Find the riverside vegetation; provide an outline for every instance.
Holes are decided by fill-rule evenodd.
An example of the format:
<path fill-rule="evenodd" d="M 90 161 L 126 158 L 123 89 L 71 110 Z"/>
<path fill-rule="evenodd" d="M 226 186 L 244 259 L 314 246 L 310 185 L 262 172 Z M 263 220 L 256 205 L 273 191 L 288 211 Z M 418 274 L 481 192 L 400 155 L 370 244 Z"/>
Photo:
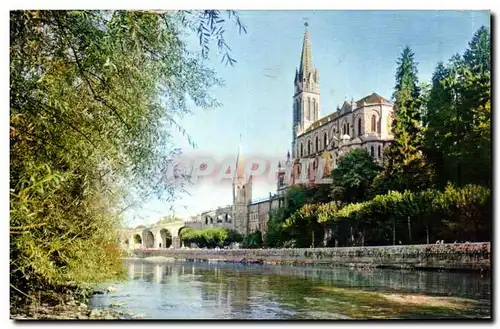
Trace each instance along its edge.
<path fill-rule="evenodd" d="M 225 23 L 236 23 L 241 32 L 247 31 L 236 12 L 202 11 L 49 11 L 28 10 L 10 12 L 10 280 L 11 312 L 22 306 L 62 301 L 60 296 L 68 292 L 84 297 L 83 284 L 103 281 L 123 275 L 123 265 L 116 230 L 121 225 L 123 211 L 154 194 L 168 201 L 182 186 L 164 177 L 165 168 L 179 152 L 171 142 L 172 130 L 177 129 L 191 141 L 185 131 L 175 123 L 177 117 L 189 114 L 188 100 L 200 108 L 212 108 L 219 105 L 209 92 L 223 84 L 214 71 L 205 66 L 204 59 L 208 57 L 211 43 L 215 42 L 226 64 L 235 64 L 224 39 Z M 190 33 L 198 34 L 201 50 L 191 51 L 183 40 Z"/>
<path fill-rule="evenodd" d="M 63 302 L 65 293 L 84 298 L 89 292 L 87 284 L 123 277 L 122 253 L 118 246 L 116 230 L 121 224 L 123 212 L 143 198 L 156 194 L 168 201 L 185 187 L 164 177 L 164 168 L 179 151 L 170 141 L 173 128 L 190 137 L 176 123 L 176 117 L 189 114 L 187 100 L 204 109 L 219 105 L 210 95 L 210 89 L 223 85 L 214 72 L 205 66 L 211 40 L 215 40 L 225 62 L 231 65 L 235 63 L 224 40 L 225 14 L 218 11 L 12 11 L 10 19 L 10 285 L 12 313 L 27 305 Z M 271 214 L 265 238 L 259 231 L 243 238 L 231 232 L 195 232 L 186 230 L 184 239 L 206 243 L 209 247 L 226 245 L 231 240 L 240 241 L 248 247 L 292 247 L 369 245 L 405 243 L 428 243 L 437 239 L 477 241 L 491 240 L 491 172 L 490 33 L 483 26 L 474 35 L 463 55 L 453 56 L 447 65 L 438 63 L 430 85 L 420 84 L 413 52 L 406 46 L 398 62 L 394 95 L 395 115 L 391 122 L 395 140 L 385 154 L 383 166 L 379 167 L 365 151 L 356 150 L 345 156 L 332 173 L 333 186 L 293 187 L 287 193 L 287 206 Z M 189 32 L 198 34 L 201 51 L 191 52 L 182 40 Z M 235 22 L 241 32 L 246 29 L 235 12 L 229 10 L 226 20 Z"/>

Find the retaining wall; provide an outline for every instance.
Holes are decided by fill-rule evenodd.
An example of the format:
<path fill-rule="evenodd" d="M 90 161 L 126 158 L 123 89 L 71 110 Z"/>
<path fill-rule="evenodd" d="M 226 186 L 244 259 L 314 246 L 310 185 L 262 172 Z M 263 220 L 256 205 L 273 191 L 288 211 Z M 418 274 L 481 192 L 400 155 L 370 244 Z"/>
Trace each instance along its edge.
<path fill-rule="evenodd" d="M 425 269 L 436 270 L 491 270 L 491 251 L 490 242 L 486 243 L 443 244 L 429 245 L 410 245 L 363 247 L 315 248 L 287 249 L 232 249 L 228 250 L 200 249 L 137 249 L 133 251 L 135 256 L 141 258 L 159 256 L 177 259 L 237 262 L 288 264 L 307 264 L 341 266 L 354 266 Z"/>

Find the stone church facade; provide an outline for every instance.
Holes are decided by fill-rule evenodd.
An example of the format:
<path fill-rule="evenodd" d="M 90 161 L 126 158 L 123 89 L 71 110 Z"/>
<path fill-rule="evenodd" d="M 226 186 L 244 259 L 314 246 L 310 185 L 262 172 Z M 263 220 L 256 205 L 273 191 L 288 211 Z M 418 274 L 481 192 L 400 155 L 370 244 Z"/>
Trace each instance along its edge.
<path fill-rule="evenodd" d="M 270 211 L 284 206 L 284 193 L 287 187 L 304 181 L 314 182 L 317 177 L 326 177 L 336 166 L 340 158 L 355 148 L 365 148 L 377 162 L 383 162 L 383 151 L 393 139 L 391 132 L 391 120 L 393 113 L 393 104 L 375 92 L 358 100 L 347 100 L 333 112 L 321 118 L 320 112 L 321 106 L 319 71 L 312 64 L 312 57 L 308 31 L 306 30 L 304 37 L 301 57 L 299 66 L 295 73 L 293 103 L 292 156 L 288 152 L 287 159 L 278 167 L 277 194 L 252 202 L 252 176 L 246 177 L 244 170 L 245 167 L 241 147 L 238 153 L 235 176 L 233 182 L 233 205 L 202 213 L 199 219 L 201 227 L 221 226 L 235 230 L 242 234 L 248 234 L 259 230 L 265 236 Z M 287 172 L 290 176 L 288 181 L 284 178 Z M 324 166 L 318 166 L 322 157 Z"/>

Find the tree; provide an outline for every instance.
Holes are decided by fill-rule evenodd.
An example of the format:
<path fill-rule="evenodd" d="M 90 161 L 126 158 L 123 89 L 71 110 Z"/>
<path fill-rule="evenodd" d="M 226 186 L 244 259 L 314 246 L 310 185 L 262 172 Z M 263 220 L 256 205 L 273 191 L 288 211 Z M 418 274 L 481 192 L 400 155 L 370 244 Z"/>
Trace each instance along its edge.
<path fill-rule="evenodd" d="M 347 203 L 352 202 L 360 202 L 370 199 L 369 190 L 374 179 L 381 171 L 381 167 L 376 163 L 371 155 L 363 148 L 356 148 L 340 159 L 337 167 L 333 170 L 331 175 L 333 180 L 332 187 L 332 199 L 339 200 Z"/>
<path fill-rule="evenodd" d="M 10 192 L 11 227 L 10 240 L 11 280 L 12 293 L 23 296 L 36 291 L 49 292 L 70 282 L 76 283 L 102 281 L 115 277 L 123 269 L 115 230 L 120 224 L 128 195 L 138 194 L 141 198 L 153 193 L 169 201 L 179 189 L 164 169 L 178 153 L 170 139 L 172 129 L 184 130 L 176 124 L 176 117 L 189 113 L 186 102 L 191 101 L 201 108 L 211 108 L 219 105 L 208 91 L 222 83 L 204 63 L 210 39 L 216 39 L 221 50 L 225 50 L 223 19 L 218 11 L 188 12 L 100 11 L 12 11 L 10 19 Z M 190 52 L 182 39 L 182 33 L 193 28 L 193 24 L 199 27 L 202 54 Z"/>
<path fill-rule="evenodd" d="M 491 110 L 490 91 L 491 87 L 490 78 L 491 65 L 490 60 L 490 37 L 488 31 L 482 26 L 475 34 L 463 56 L 457 55 L 453 56 L 446 67 L 440 63 L 433 75 L 433 82 L 427 107 L 429 109 L 427 117 L 428 128 L 425 140 L 425 151 L 436 169 L 437 184 L 442 188 L 450 181 L 461 186 L 471 183 L 477 183 L 491 186 Z"/>
<path fill-rule="evenodd" d="M 423 133 L 422 125 L 423 121 L 421 108 L 422 104 L 421 92 L 417 75 L 418 71 L 414 59 L 414 54 L 408 46 L 404 48 L 401 56 L 398 61 L 398 68 L 396 74 L 396 80 L 395 89 L 393 97 L 395 99 L 394 110 L 394 116 L 392 122 L 392 132 L 395 138 L 386 152 L 387 158 L 383 174 L 384 179 L 378 179 L 385 184 L 384 188 L 396 190 L 418 190 L 426 187 L 429 183 L 431 174 L 424 155 L 422 151 Z"/>
<path fill-rule="evenodd" d="M 284 226 L 286 218 L 285 216 L 286 210 L 285 208 L 278 208 L 270 211 L 269 218 L 267 225 L 267 233 L 265 237 L 265 244 L 267 247 L 274 248 L 283 246 L 283 244 L 291 238 Z"/>

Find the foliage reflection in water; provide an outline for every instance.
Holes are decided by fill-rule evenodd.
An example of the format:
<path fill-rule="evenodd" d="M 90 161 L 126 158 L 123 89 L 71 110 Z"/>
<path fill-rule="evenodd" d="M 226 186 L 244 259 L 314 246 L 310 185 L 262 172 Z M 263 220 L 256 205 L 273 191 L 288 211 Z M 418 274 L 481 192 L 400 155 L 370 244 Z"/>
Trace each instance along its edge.
<path fill-rule="evenodd" d="M 141 314 L 150 319 L 378 319 L 412 318 L 417 319 L 458 318 L 481 318 L 490 317 L 490 297 L 491 281 L 489 276 L 475 273 L 462 273 L 355 269 L 281 266 L 194 262 L 151 262 L 140 260 L 128 260 L 126 264 L 129 276 L 128 282 L 116 284 L 118 291 L 109 295 L 109 305 L 125 311 Z"/>

